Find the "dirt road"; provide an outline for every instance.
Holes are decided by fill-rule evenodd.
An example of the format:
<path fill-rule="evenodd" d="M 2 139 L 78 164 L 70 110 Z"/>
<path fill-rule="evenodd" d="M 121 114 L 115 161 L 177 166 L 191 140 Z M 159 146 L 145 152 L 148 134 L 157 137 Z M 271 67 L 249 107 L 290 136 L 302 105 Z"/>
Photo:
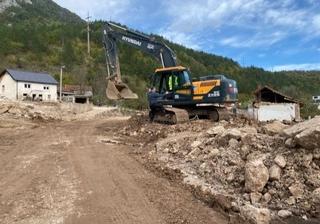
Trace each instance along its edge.
<path fill-rule="evenodd" d="M 149 223 L 215 223 L 219 224 L 228 223 L 226 218 L 195 199 L 190 192 L 164 178 L 160 177 L 148 170 L 129 153 L 133 151 L 132 147 L 116 144 L 110 144 L 103 141 L 97 128 L 102 125 L 110 127 L 110 132 L 106 134 L 113 138 L 115 127 L 123 125 L 125 121 L 117 118 L 112 121 L 103 120 L 61 123 L 40 124 L 29 129 L 29 126 L 24 127 L 0 129 L 0 223 L 104 223 Z"/>

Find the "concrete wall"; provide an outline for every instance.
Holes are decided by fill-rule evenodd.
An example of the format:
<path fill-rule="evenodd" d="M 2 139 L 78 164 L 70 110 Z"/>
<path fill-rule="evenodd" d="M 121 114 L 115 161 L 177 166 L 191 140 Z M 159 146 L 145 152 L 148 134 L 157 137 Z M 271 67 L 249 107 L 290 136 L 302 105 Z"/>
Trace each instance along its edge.
<path fill-rule="evenodd" d="M 256 120 L 261 121 L 273 121 L 271 120 L 287 121 L 300 120 L 300 106 L 297 104 L 284 103 L 280 103 L 278 104 L 260 104 L 258 108 L 254 108 L 250 110 L 249 109 L 249 114 L 251 114 Z"/>
<path fill-rule="evenodd" d="M 20 100 L 24 100 L 22 99 L 27 98 L 23 95 L 27 95 L 27 96 L 32 98 L 32 100 L 34 95 L 36 100 L 40 98 L 40 96 L 42 96 L 42 100 L 48 102 L 56 102 L 57 100 L 57 85 L 43 84 L 34 83 L 22 82 L 18 82 L 18 99 Z M 45 89 L 45 87 L 49 87 L 49 89 Z M 27 86 L 27 87 L 25 86 L 26 84 Z M 30 84 L 30 89 L 29 87 Z"/>
<path fill-rule="evenodd" d="M 68 103 L 61 103 L 60 106 L 61 110 L 66 111 L 70 112 L 68 113 L 78 114 L 87 112 L 92 110 L 93 109 L 93 105 L 91 104 L 84 104 Z"/>
<path fill-rule="evenodd" d="M 0 77 L 0 95 L 5 97 L 11 100 L 16 100 L 17 98 L 17 85 L 16 81 L 12 79 L 12 77 L 8 74 L 7 73 Z"/>

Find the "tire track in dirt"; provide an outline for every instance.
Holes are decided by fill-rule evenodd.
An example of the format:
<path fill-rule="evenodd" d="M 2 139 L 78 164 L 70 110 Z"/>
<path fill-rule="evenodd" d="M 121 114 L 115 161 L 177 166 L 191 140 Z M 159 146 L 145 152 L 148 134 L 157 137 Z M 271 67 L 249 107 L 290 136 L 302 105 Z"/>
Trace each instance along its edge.
<path fill-rule="evenodd" d="M 227 223 L 225 218 L 204 205 L 198 201 L 192 199 L 191 193 L 185 191 L 172 186 L 169 181 L 158 177 L 148 171 L 129 154 L 130 150 L 127 146 L 110 144 L 103 144 L 97 140 L 101 137 L 95 128 L 101 125 L 108 125 L 113 128 L 124 121 L 110 121 L 81 122 L 63 129 L 66 130 L 65 136 L 71 138 L 71 144 L 68 148 L 70 162 L 73 164 L 75 171 L 81 180 L 81 188 L 86 195 L 84 199 L 78 202 L 77 205 L 83 212 L 80 216 L 72 216 L 68 218 L 66 223 L 113 223 L 117 224 L 144 223 L 209 223 L 213 224 L 218 223 Z M 107 137 L 112 138 L 114 134 L 111 131 Z"/>

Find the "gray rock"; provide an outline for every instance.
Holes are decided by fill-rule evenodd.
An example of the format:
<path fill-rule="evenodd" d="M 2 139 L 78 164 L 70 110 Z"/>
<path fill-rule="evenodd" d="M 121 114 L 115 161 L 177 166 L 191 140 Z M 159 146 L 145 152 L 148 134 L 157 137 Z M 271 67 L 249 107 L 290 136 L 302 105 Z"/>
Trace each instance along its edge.
<path fill-rule="evenodd" d="M 222 126 L 217 126 L 210 128 L 207 132 L 207 134 L 211 136 L 221 135 L 227 130 Z"/>
<path fill-rule="evenodd" d="M 1 105 L 0 110 L 0 115 L 8 112 L 10 108 L 9 106 L 5 105 Z"/>
<path fill-rule="evenodd" d="M 311 149 L 319 148 L 320 146 L 320 117 L 316 117 L 312 119 L 298 124 L 284 130 L 283 132 L 285 136 L 293 138 L 296 143 L 306 149 L 313 150 Z"/>
<path fill-rule="evenodd" d="M 239 142 L 235 139 L 233 139 L 233 138 L 229 140 L 229 147 L 234 148 L 236 148 L 238 146 Z"/>
<path fill-rule="evenodd" d="M 303 166 L 307 167 L 307 169 L 310 165 L 313 159 L 313 154 L 307 154 L 303 156 Z"/>
<path fill-rule="evenodd" d="M 277 155 L 275 159 L 274 160 L 274 161 L 279 167 L 284 168 L 286 166 L 286 162 L 285 158 L 281 155 Z"/>
<path fill-rule="evenodd" d="M 224 133 L 223 137 L 228 137 L 226 138 L 233 139 L 231 138 L 238 140 L 239 140 L 244 136 L 239 129 L 235 128 L 231 129 L 229 129 Z"/>
<path fill-rule="evenodd" d="M 296 198 L 301 198 L 303 196 L 304 192 L 304 186 L 300 183 L 296 183 L 298 184 L 295 184 L 289 187 L 289 190 L 293 197 L 294 196 Z"/>
<path fill-rule="evenodd" d="M 287 218 L 291 216 L 292 216 L 292 212 L 288 210 L 281 210 L 278 212 L 278 216 L 282 218 Z"/>
<path fill-rule="evenodd" d="M 315 189 L 312 193 L 312 197 L 314 202 L 318 204 L 320 204 L 320 188 Z"/>
<path fill-rule="evenodd" d="M 288 126 L 279 121 L 274 121 L 274 122 L 266 124 L 263 128 L 264 129 L 266 133 L 271 134 L 279 134 Z"/>
<path fill-rule="evenodd" d="M 260 159 L 256 159 L 258 160 L 252 160 L 248 162 L 247 163 L 245 167 L 245 187 L 247 191 L 252 192 L 262 192 L 265 186 L 269 179 L 269 172 L 267 168 Z"/>
<path fill-rule="evenodd" d="M 272 197 L 270 193 L 268 193 L 268 192 L 264 194 L 262 198 L 262 202 L 267 204 L 271 201 Z"/>
<path fill-rule="evenodd" d="M 281 175 L 281 171 L 282 171 L 280 167 L 277 165 L 273 165 L 269 170 L 269 176 L 270 180 L 275 181 L 281 180 L 280 179 Z"/>
<path fill-rule="evenodd" d="M 254 192 L 250 194 L 251 203 L 254 204 L 255 204 L 259 203 L 262 197 L 262 194 L 257 192 Z"/>
<path fill-rule="evenodd" d="M 191 146 L 192 148 L 196 148 L 202 145 L 202 142 L 197 140 L 193 142 L 192 141 Z"/>
<path fill-rule="evenodd" d="M 244 127 L 239 129 L 241 133 L 244 133 L 248 135 L 256 135 L 257 133 L 257 129 L 254 127 L 250 127 L 250 126 L 248 127 Z"/>
<path fill-rule="evenodd" d="M 218 155 L 219 155 L 220 152 L 219 149 L 215 148 L 211 149 L 210 150 L 210 151 L 208 155 L 209 160 L 210 159 L 214 158 Z"/>
<path fill-rule="evenodd" d="M 245 218 L 248 223 L 259 224 L 269 224 L 271 220 L 271 214 L 269 209 L 263 208 L 257 208 L 251 205 L 248 205 L 248 204 L 240 208 L 240 214 Z"/>
<path fill-rule="evenodd" d="M 289 205 L 292 205 L 296 204 L 296 200 L 294 196 L 290 196 L 287 200 L 284 201 Z"/>
<path fill-rule="evenodd" d="M 288 138 L 285 142 L 285 146 L 288 148 L 293 148 L 297 145 L 296 144 L 293 139 L 294 138 Z"/>

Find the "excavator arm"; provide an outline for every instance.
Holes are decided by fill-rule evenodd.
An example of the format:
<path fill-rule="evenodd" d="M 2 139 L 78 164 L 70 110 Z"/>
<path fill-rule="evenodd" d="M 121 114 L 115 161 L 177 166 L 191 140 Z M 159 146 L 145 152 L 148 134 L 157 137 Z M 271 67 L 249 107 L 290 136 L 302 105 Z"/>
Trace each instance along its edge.
<path fill-rule="evenodd" d="M 174 67 L 177 65 L 176 60 L 176 56 L 174 52 L 164 43 L 156 41 L 153 37 L 147 36 L 133 31 L 109 22 L 108 22 L 104 30 L 103 41 L 104 46 L 106 55 L 106 61 L 108 74 L 107 97 L 114 100 L 123 99 L 136 99 L 137 95 L 133 93 L 127 85 L 121 81 L 121 75 L 119 59 L 117 45 L 117 41 L 127 44 L 144 52 L 152 56 L 156 59 L 161 63 L 163 67 Z"/>

